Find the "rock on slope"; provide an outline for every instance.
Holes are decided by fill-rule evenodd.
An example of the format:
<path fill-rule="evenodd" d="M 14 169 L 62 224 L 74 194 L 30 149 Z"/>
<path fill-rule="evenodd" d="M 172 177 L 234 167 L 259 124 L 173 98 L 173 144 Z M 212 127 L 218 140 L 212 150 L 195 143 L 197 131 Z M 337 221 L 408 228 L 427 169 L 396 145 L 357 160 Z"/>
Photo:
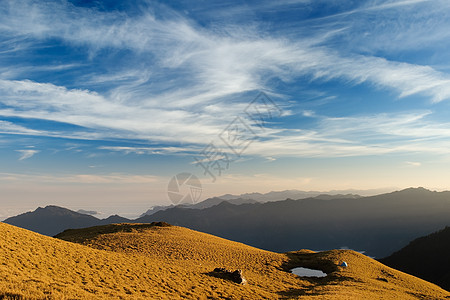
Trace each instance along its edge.
<path fill-rule="evenodd" d="M 262 299 L 294 298 L 299 299 L 410 299 L 443 299 L 450 297 L 449 293 L 430 283 L 387 267 L 361 254 L 347 250 L 336 250 L 317 253 L 303 251 L 280 254 L 261 250 L 238 243 L 188 229 L 161 223 L 147 224 L 127 224 L 109 225 L 66 231 L 58 235 L 59 239 L 44 236 L 0 222 L 0 298 L 13 299 L 195 299 L 203 298 Z M 230 269 L 242 269 L 249 284 L 243 286 L 211 275 L 216 266 Z M 301 278 L 286 271 L 297 266 L 320 268 L 330 274 L 323 278 Z M 336 266 L 344 260 L 350 265 L 346 269 Z"/>

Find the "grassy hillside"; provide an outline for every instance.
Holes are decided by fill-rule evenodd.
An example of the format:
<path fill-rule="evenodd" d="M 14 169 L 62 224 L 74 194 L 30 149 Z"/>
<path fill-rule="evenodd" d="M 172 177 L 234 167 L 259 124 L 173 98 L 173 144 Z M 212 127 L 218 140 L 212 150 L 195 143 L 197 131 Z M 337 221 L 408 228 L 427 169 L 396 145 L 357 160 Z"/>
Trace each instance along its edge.
<path fill-rule="evenodd" d="M 275 299 L 284 298 L 307 299 L 412 299 L 443 299 L 450 297 L 449 293 L 430 283 L 387 267 L 361 254 L 346 250 L 336 250 L 318 253 L 303 251 L 279 254 L 261 250 L 238 243 L 184 228 L 162 224 L 126 224 L 101 226 L 77 230 L 70 230 L 58 235 L 59 239 L 44 236 L 0 222 L 0 298 L 13 299 L 203 299 L 229 298 L 234 299 Z M 212 276 L 211 271 L 217 267 L 224 267 L 228 269 L 242 269 L 249 284 L 241 285 Z M 295 266 L 315 267 L 330 274 L 324 278 L 301 278 L 286 271 Z M 336 266 L 344 260 L 350 265 L 346 269 Z M 66 239 L 77 243 L 59 240 Z"/>

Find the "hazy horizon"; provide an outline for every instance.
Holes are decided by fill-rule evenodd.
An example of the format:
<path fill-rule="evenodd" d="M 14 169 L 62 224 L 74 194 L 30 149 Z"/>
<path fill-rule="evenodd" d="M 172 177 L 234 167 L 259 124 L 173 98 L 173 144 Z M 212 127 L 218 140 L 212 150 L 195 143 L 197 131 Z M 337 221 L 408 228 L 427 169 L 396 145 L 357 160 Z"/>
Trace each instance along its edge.
<path fill-rule="evenodd" d="M 4 0 L 0 9 L 0 162 L 1 218 L 53 204 L 74 209 L 98 210 L 104 214 L 136 215 L 155 205 L 170 205 L 174 200 L 168 197 L 169 182 L 180 173 L 194 174 L 201 183 L 201 199 L 228 194 L 290 190 L 400 189 L 420 186 L 433 190 L 450 190 L 450 122 L 448 118 L 450 93 L 449 38 L 449 2 L 444 0 L 292 1 L 205 2 L 185 1 L 60 1 Z"/>
<path fill-rule="evenodd" d="M 112 206 L 102 206 L 95 202 L 82 206 L 78 203 L 74 204 L 70 201 L 61 201 L 57 204 L 47 201 L 42 201 L 41 204 L 29 203 L 29 206 L 18 207 L 14 210 L 9 210 L 7 215 L 0 215 L 0 221 L 2 221 L 9 217 L 15 216 L 27 212 L 33 211 L 39 207 L 44 207 L 50 205 L 55 205 L 75 211 L 84 210 L 87 215 L 89 211 L 97 213 L 92 215 L 100 219 L 103 219 L 113 215 L 118 215 L 130 219 L 135 219 L 139 217 L 148 210 L 160 206 L 167 206 L 190 203 L 172 203 L 170 199 L 158 204 L 147 206 L 145 205 L 125 208 L 121 205 L 116 207 Z M 290 191 L 333 195 L 344 194 L 355 194 L 364 197 L 374 196 L 401 190 L 408 188 L 420 188 L 418 187 L 408 187 L 400 189 L 394 187 L 384 188 L 361 190 L 354 189 L 322 191 L 315 190 L 313 191 L 304 191 L 293 189 L 289 190 L 269 191 L 266 193 L 252 192 L 248 192 L 237 194 L 227 194 L 213 195 L 201 198 L 192 204 L 201 202 L 211 198 L 229 195 L 237 196 L 249 194 L 260 194 L 264 195 L 270 193 L 280 193 Z M 442 190 L 420 187 L 428 190 L 441 192 L 446 190 Z M 285 197 L 283 198 L 269 200 L 272 201 L 282 201 L 290 197 Z M 294 200 L 298 200 L 296 197 Z"/>

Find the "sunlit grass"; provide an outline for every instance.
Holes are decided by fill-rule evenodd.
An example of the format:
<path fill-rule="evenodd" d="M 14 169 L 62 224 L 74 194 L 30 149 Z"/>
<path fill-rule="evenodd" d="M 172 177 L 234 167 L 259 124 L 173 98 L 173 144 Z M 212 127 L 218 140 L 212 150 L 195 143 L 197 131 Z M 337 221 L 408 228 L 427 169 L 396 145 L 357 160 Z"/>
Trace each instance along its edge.
<path fill-rule="evenodd" d="M 413 299 L 421 295 L 427 299 L 443 299 L 450 294 L 432 284 L 389 268 L 361 254 L 346 250 L 337 250 L 319 253 L 305 251 L 285 254 L 279 254 L 262 250 L 177 226 L 164 227 L 139 224 L 110 225 L 66 232 L 58 236 L 78 243 L 74 243 L 40 235 L 20 228 L 0 223 L 0 298 L 11 299 L 183 299 L 216 298 L 247 299 L 311 298 L 323 299 L 324 295 L 333 299 Z M 224 267 L 228 269 L 242 269 L 248 282 L 245 286 L 214 277 L 209 274 L 215 267 Z M 300 278 L 286 271 L 295 266 L 301 266 L 321 269 L 331 274 L 327 277 L 314 279 Z M 336 267 L 343 259 L 348 262 L 349 268 Z"/>

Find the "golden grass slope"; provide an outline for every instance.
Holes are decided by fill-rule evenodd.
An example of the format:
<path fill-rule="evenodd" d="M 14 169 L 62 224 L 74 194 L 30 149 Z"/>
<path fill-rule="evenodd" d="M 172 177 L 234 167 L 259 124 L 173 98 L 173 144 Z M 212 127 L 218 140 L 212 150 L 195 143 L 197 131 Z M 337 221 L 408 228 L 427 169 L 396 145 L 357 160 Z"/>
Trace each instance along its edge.
<path fill-rule="evenodd" d="M 75 243 L 44 236 L 0 222 L 0 298 L 13 299 L 216 299 L 278 299 L 282 298 L 309 299 L 450 299 L 449 293 L 430 283 L 387 267 L 361 254 L 347 250 L 336 250 L 318 253 L 303 251 L 281 254 L 265 251 L 210 235 L 175 226 L 162 227 L 145 224 L 126 224 L 110 225 L 67 231 L 57 236 Z M 210 272 L 217 267 L 224 267 L 230 269 L 242 269 L 249 284 L 244 286 L 212 276 Z M 295 266 L 314 267 L 330 273 L 326 278 L 301 278 L 286 271 Z M 346 269 L 337 266 L 344 259 L 350 266 Z"/>

